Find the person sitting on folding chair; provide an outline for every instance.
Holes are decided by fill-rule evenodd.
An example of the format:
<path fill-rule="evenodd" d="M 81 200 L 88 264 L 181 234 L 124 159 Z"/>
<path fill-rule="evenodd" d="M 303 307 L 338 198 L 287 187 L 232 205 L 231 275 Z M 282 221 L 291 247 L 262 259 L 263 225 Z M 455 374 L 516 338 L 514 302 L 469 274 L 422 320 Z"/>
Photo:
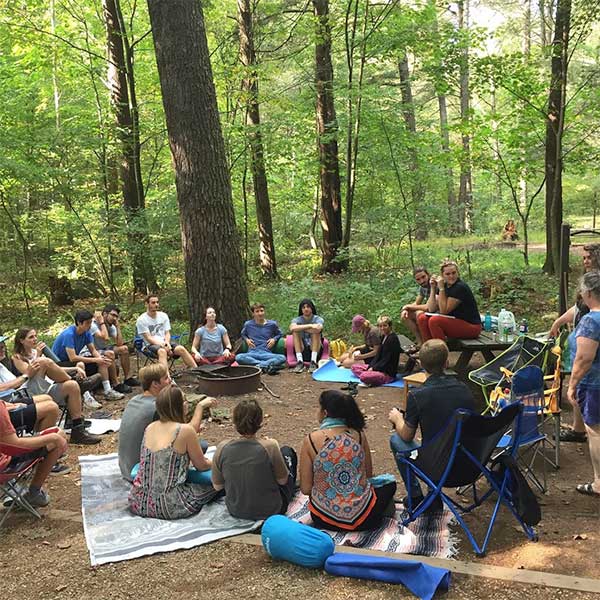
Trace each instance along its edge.
<path fill-rule="evenodd" d="M 78 310 L 74 317 L 75 324 L 68 327 L 61 332 L 53 343 L 52 350 L 60 360 L 59 366 L 68 367 L 73 367 L 83 362 L 87 377 L 100 373 L 105 400 L 121 400 L 125 395 L 111 388 L 109 369 L 113 362 L 112 358 L 107 355 L 102 356 L 95 347 L 94 339 L 90 331 L 93 319 L 92 313 L 86 310 Z M 84 356 L 81 351 L 87 348 L 88 354 Z"/>
<path fill-rule="evenodd" d="M 406 486 L 408 478 L 407 469 L 402 467 L 397 457 L 397 453 L 404 453 L 420 446 L 415 440 L 417 428 L 421 429 L 422 445 L 430 440 L 443 429 L 456 409 L 461 408 L 475 410 L 475 402 L 472 394 L 468 387 L 453 376 L 444 375 L 444 370 L 447 366 L 448 358 L 448 348 L 443 340 L 433 339 L 424 343 L 419 354 L 419 359 L 428 376 L 423 386 L 408 393 L 406 411 L 404 415 L 396 408 L 391 409 L 388 417 L 395 430 L 390 439 L 390 445 L 398 466 L 399 472 Z M 412 499 L 412 506 L 418 505 L 424 497 L 418 481 L 413 476 L 411 480 L 411 489 L 406 492 Z"/>
<path fill-rule="evenodd" d="M 196 362 L 187 349 L 181 345 L 171 343 L 171 326 L 169 317 L 165 312 L 159 311 L 160 302 L 158 296 L 150 294 L 145 298 L 146 310 L 136 321 L 136 333 L 143 338 L 143 351 L 148 353 L 168 368 L 170 359 L 174 356 L 180 357 L 188 368 L 196 368 Z"/>
<path fill-rule="evenodd" d="M 62 454 L 66 451 L 67 445 L 66 437 L 62 431 L 36 436 L 19 438 L 11 421 L 6 403 L 0 400 L 0 444 L 6 444 L 14 447 L 28 450 L 28 454 L 12 457 L 0 452 L 0 472 L 10 467 L 13 462 L 20 462 L 25 459 L 40 456 L 45 458 L 38 464 L 28 490 L 24 495 L 24 500 L 34 507 L 42 507 L 48 505 L 50 499 L 48 494 L 42 488 L 50 472 Z"/>

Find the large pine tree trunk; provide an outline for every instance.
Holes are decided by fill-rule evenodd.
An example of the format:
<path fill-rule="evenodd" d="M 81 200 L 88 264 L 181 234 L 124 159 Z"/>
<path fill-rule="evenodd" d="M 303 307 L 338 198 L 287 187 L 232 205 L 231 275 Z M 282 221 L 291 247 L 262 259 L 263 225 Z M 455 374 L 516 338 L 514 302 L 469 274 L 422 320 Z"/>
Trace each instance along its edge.
<path fill-rule="evenodd" d="M 557 0 L 554 36 L 552 47 L 551 76 L 546 127 L 545 161 L 546 191 L 545 203 L 546 213 L 546 256 L 543 270 L 550 275 L 559 272 L 560 256 L 560 238 L 563 212 L 562 193 L 562 138 L 565 120 L 565 106 L 568 60 L 568 46 L 570 30 L 571 8 L 571 0 Z"/>
<path fill-rule="evenodd" d="M 322 253 L 322 271 L 336 274 L 347 267 L 347 259 L 340 260 L 338 254 L 342 241 L 341 194 L 338 155 L 338 125 L 334 105 L 333 82 L 333 69 L 331 57 L 331 33 L 328 0 L 313 0 L 315 20 L 315 52 L 316 115 L 320 170 L 320 199 L 323 236 Z"/>
<path fill-rule="evenodd" d="M 410 168 L 412 180 L 411 185 L 411 213 L 415 215 L 414 221 L 415 227 L 415 239 L 420 240 L 426 239 L 428 230 L 423 203 L 425 191 L 421 178 L 419 162 L 416 122 L 408 58 L 405 52 L 400 60 L 398 65 L 402 103 L 402 111 L 405 125 L 410 137 L 409 148 Z"/>
<path fill-rule="evenodd" d="M 148 0 L 148 4 L 169 140 L 174 167 L 181 226 L 182 244 L 190 318 L 192 330 L 199 322 L 207 305 L 215 307 L 220 319 L 234 336 L 239 332 L 248 314 L 248 298 L 234 214 L 230 180 L 218 109 L 201 4 L 187 0 Z"/>
<path fill-rule="evenodd" d="M 245 74 L 242 81 L 242 88 L 245 96 L 246 108 L 246 128 L 251 154 L 251 167 L 253 180 L 260 248 L 260 261 L 261 269 L 264 275 L 275 278 L 277 274 L 270 202 L 264 158 L 263 144 L 260 126 L 260 115 L 258 99 L 258 84 L 256 70 L 256 57 L 253 38 L 253 14 L 250 0 L 238 0 L 238 13 L 240 40 L 240 59 L 245 69 Z"/>
<path fill-rule="evenodd" d="M 147 249 L 149 244 L 145 214 L 145 202 L 140 155 L 140 137 L 132 52 L 125 28 L 119 0 L 103 0 L 103 9 L 107 35 L 108 79 L 111 103 L 115 116 L 120 147 L 119 171 L 124 208 L 128 231 L 127 250 L 132 264 L 134 288 L 136 292 L 145 293 L 158 289 L 153 266 Z"/>
<path fill-rule="evenodd" d="M 463 39 L 464 46 L 460 63 L 460 99 L 462 152 L 459 191 L 459 212 L 461 232 L 472 232 L 473 206 L 470 137 L 469 131 L 470 127 L 470 97 L 469 74 L 469 46 Z M 469 0 L 458 0 L 458 24 L 465 37 L 468 33 L 469 9 Z"/>

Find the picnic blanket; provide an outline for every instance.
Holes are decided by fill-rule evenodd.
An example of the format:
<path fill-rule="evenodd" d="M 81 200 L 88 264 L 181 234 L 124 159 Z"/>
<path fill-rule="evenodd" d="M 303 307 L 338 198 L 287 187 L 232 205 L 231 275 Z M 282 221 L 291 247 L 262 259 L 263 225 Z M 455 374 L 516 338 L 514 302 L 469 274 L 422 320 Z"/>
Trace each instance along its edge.
<path fill-rule="evenodd" d="M 406 528 L 400 523 L 400 516 L 403 510 L 402 504 L 398 503 L 396 507 L 396 518 L 384 518 L 381 527 L 375 530 L 351 532 L 338 532 L 322 530 L 333 538 L 334 544 L 383 551 L 414 554 L 439 558 L 450 558 L 456 554 L 456 540 L 449 530 L 449 524 L 452 519 L 452 513 L 447 509 L 419 517 Z M 308 507 L 308 496 L 298 493 L 290 503 L 286 516 L 307 525 L 312 523 Z"/>
<path fill-rule="evenodd" d="M 262 521 L 250 521 L 232 517 L 227 510 L 223 499 L 208 504 L 196 515 L 189 518 L 171 521 L 135 516 L 129 512 L 127 500 L 130 484 L 122 478 L 118 464 L 118 454 L 90 456 L 80 456 L 82 508 L 84 532 L 92 566 L 131 559 L 156 553 L 195 547 L 217 540 L 253 531 L 261 525 Z"/>
<path fill-rule="evenodd" d="M 312 375 L 314 380 L 323 382 L 346 383 L 354 382 L 359 383 L 360 379 L 354 375 L 350 369 L 338 367 L 333 359 L 331 359 L 316 370 Z M 384 385 L 384 387 L 389 387 L 404 388 L 404 383 L 401 377 L 392 382 Z"/>

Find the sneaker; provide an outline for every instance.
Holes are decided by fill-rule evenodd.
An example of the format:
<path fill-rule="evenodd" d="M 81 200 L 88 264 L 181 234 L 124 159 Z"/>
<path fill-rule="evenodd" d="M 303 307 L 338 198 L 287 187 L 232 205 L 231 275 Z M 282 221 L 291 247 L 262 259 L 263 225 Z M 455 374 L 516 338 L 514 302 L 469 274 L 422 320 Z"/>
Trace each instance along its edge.
<path fill-rule="evenodd" d="M 101 437 L 90 434 L 82 425 L 76 427 L 71 430 L 70 443 L 74 444 L 89 445 L 97 444 L 101 441 Z"/>
<path fill-rule="evenodd" d="M 104 396 L 105 400 L 116 401 L 120 400 L 124 398 L 124 394 L 121 393 L 111 388 L 108 392 L 104 392 Z"/>
<path fill-rule="evenodd" d="M 312 361 L 311 362 L 309 366 L 308 371 L 308 372 L 312 374 L 313 373 L 319 368 L 316 362 Z"/>
<path fill-rule="evenodd" d="M 23 497 L 25 501 L 29 503 L 32 507 L 44 507 L 48 505 L 50 501 L 49 495 L 43 490 L 39 490 L 38 492 L 33 493 L 30 491 L 26 492 Z"/>
<path fill-rule="evenodd" d="M 88 408 L 93 409 L 97 409 L 102 407 L 102 406 L 94 397 L 89 391 L 86 391 L 83 395 L 83 405 Z"/>
<path fill-rule="evenodd" d="M 130 377 L 124 381 L 125 384 L 131 387 L 137 387 L 141 385 L 139 380 L 135 377 Z"/>
<path fill-rule="evenodd" d="M 304 366 L 303 362 L 298 362 L 297 364 L 292 371 L 294 373 L 299 374 L 297 373 L 302 373 L 304 370 Z"/>
<path fill-rule="evenodd" d="M 127 384 L 124 382 L 116 385 L 113 389 L 118 392 L 120 393 L 127 394 L 132 392 L 132 388 Z"/>
<path fill-rule="evenodd" d="M 86 392 L 90 392 L 97 388 L 101 384 L 102 380 L 101 375 L 98 373 L 90 377 L 87 377 L 79 382 L 79 387 L 83 395 Z"/>
<path fill-rule="evenodd" d="M 67 465 L 63 463 L 56 463 L 52 468 L 50 474 L 53 475 L 63 475 L 68 473 L 71 472 L 71 468 Z"/>

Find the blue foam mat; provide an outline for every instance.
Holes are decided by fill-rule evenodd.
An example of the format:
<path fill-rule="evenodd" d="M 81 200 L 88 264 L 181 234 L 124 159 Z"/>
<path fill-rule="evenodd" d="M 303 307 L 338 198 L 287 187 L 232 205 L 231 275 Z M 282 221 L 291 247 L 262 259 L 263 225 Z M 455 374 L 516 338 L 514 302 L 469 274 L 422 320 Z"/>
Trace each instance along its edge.
<path fill-rule="evenodd" d="M 338 367 L 333 359 L 331 359 L 312 374 L 312 377 L 315 381 L 337 383 L 347 383 L 354 382 L 359 383 L 360 379 L 353 374 L 351 370 L 342 367 Z M 384 387 L 390 387 L 403 388 L 404 386 L 403 380 L 401 378 L 395 380 L 395 381 L 384 385 Z"/>

